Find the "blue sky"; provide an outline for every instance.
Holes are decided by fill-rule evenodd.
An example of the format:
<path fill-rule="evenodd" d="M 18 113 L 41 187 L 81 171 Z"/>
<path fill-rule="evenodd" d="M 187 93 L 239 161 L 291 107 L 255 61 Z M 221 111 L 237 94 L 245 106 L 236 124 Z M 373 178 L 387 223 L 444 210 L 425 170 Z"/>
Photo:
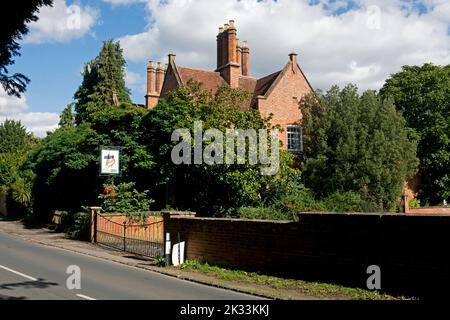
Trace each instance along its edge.
<path fill-rule="evenodd" d="M 94 6 L 100 10 L 99 20 L 94 29 L 95 35 L 87 35 L 81 38 L 65 43 L 48 43 L 40 44 L 26 43 L 22 44 L 21 57 L 17 58 L 15 66 L 10 70 L 26 74 L 31 80 L 27 90 L 27 98 L 29 105 L 33 106 L 33 111 L 40 112 L 60 112 L 72 99 L 74 92 L 80 84 L 82 79 L 80 72 L 84 63 L 92 59 L 98 54 L 102 41 L 109 38 L 116 39 L 124 35 L 142 31 L 146 25 L 144 3 L 136 3 L 126 6 L 113 6 L 104 2 L 90 0 L 92 1 L 82 1 L 80 4 Z M 130 70 L 145 69 L 145 63 L 137 63 L 129 62 Z M 132 92 L 134 100 L 143 101 L 142 93 Z"/>
<path fill-rule="evenodd" d="M 121 42 L 127 62 L 127 86 L 131 89 L 133 102 L 144 103 L 146 66 L 149 59 L 166 63 L 168 52 L 176 52 L 179 65 L 213 70 L 215 66 L 215 38 L 218 28 L 230 19 L 235 19 L 239 39 L 249 41 L 251 74 L 257 78 L 281 69 L 287 61 L 289 52 L 298 52 L 300 65 L 313 86 L 325 90 L 334 84 L 343 85 L 354 82 L 362 90 L 380 88 L 389 74 L 399 71 L 402 65 L 427 63 L 450 64 L 450 0 L 262 0 L 97 0 L 54 0 L 54 7 L 42 9 L 37 23 L 30 25 L 31 32 L 22 43 L 21 54 L 9 72 L 22 72 L 32 80 L 22 100 L 9 97 L 0 89 L 0 121 L 6 118 L 20 119 L 28 129 L 43 137 L 46 131 L 56 128 L 59 113 L 73 99 L 73 95 L 80 84 L 82 66 L 97 55 L 103 41 L 112 38 Z M 69 30 L 67 23 L 73 8 L 79 8 L 80 26 Z"/>

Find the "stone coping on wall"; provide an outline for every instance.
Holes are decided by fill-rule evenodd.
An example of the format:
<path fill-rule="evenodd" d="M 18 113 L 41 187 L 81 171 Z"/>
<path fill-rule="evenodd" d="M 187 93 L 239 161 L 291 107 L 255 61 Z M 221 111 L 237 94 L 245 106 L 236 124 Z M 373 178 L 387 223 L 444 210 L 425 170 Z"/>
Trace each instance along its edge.
<path fill-rule="evenodd" d="M 425 217 L 436 216 L 450 216 L 450 214 L 446 213 L 439 213 L 437 212 L 432 214 L 428 213 L 420 214 L 422 213 L 406 213 L 384 212 L 363 212 L 365 213 L 357 212 L 303 212 L 298 214 L 299 216 L 312 215 L 324 215 L 357 216 L 378 216 L 382 217 L 384 216 L 389 217 L 387 216 L 400 217 L 398 216 L 406 217 L 410 217 L 415 216 L 413 217 L 421 216 Z"/>
<path fill-rule="evenodd" d="M 195 212 L 187 211 L 161 211 L 161 214 L 166 215 L 174 216 L 180 216 L 191 217 L 196 216 L 196 214 Z"/>
<path fill-rule="evenodd" d="M 257 222 L 274 223 L 283 224 L 295 222 L 294 220 L 276 220 L 258 219 L 254 219 L 232 218 L 223 218 L 205 217 L 187 216 L 181 215 L 177 215 L 175 216 L 171 216 L 171 218 L 178 219 L 194 219 L 198 221 L 217 221 L 240 222 Z"/>
<path fill-rule="evenodd" d="M 321 215 L 336 216 L 377 216 L 381 218 L 384 217 L 428 217 L 432 216 L 435 217 L 439 216 L 446 217 L 450 216 L 450 214 L 441 213 L 429 214 L 394 213 L 384 212 L 370 212 L 366 213 L 354 212 L 302 212 L 297 215 L 298 217 L 305 216 L 317 216 Z M 296 220 L 279 220 L 257 219 L 230 218 L 199 217 L 192 215 L 188 215 L 181 213 L 173 215 L 172 213 L 170 216 L 171 219 L 194 219 L 198 221 L 217 221 L 240 222 L 254 222 L 271 223 L 284 224 L 288 223 L 297 222 Z"/>
<path fill-rule="evenodd" d="M 132 215 L 131 214 L 123 213 L 116 213 L 102 212 L 104 213 L 100 213 L 104 216 L 123 216 L 132 217 Z M 144 214 L 149 214 L 151 216 L 157 215 L 161 215 L 162 213 L 158 211 L 149 211 L 147 212 L 141 212 Z M 138 214 L 138 213 L 139 212 L 135 213 Z"/>

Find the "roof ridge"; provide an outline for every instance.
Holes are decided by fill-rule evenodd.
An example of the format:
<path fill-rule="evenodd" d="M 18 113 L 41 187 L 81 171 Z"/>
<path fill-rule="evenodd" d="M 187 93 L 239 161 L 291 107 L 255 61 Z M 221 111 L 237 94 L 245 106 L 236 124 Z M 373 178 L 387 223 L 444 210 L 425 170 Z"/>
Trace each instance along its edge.
<path fill-rule="evenodd" d="M 219 74 L 220 76 L 220 72 L 206 70 L 198 68 L 194 68 L 181 66 L 176 66 L 179 68 L 187 69 L 197 71 L 212 73 Z"/>

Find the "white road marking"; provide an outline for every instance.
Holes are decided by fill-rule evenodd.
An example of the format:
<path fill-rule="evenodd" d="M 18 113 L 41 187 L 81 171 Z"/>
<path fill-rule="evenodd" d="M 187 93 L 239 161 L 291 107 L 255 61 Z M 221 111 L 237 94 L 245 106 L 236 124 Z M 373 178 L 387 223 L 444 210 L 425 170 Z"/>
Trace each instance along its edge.
<path fill-rule="evenodd" d="M 89 300 L 97 300 L 95 299 L 85 295 L 80 294 L 76 294 L 76 296 L 77 296 L 84 299 Z"/>
<path fill-rule="evenodd" d="M 2 265 L 0 265 L 0 268 L 13 273 L 21 276 L 32 281 L 38 281 L 38 279 L 32 277 L 27 275 L 11 269 L 6 267 Z"/>

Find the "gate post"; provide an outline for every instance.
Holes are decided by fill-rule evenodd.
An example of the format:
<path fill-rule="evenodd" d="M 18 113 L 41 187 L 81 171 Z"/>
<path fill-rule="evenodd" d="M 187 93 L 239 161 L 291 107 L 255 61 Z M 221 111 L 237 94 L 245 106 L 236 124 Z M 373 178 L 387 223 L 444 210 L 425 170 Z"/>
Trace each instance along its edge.
<path fill-rule="evenodd" d="M 126 221 L 124 221 L 123 224 L 123 250 L 125 253 L 126 249 Z"/>
<path fill-rule="evenodd" d="M 90 241 L 94 243 L 98 242 L 97 241 L 97 215 L 99 211 L 100 213 L 101 207 L 90 207 Z"/>

